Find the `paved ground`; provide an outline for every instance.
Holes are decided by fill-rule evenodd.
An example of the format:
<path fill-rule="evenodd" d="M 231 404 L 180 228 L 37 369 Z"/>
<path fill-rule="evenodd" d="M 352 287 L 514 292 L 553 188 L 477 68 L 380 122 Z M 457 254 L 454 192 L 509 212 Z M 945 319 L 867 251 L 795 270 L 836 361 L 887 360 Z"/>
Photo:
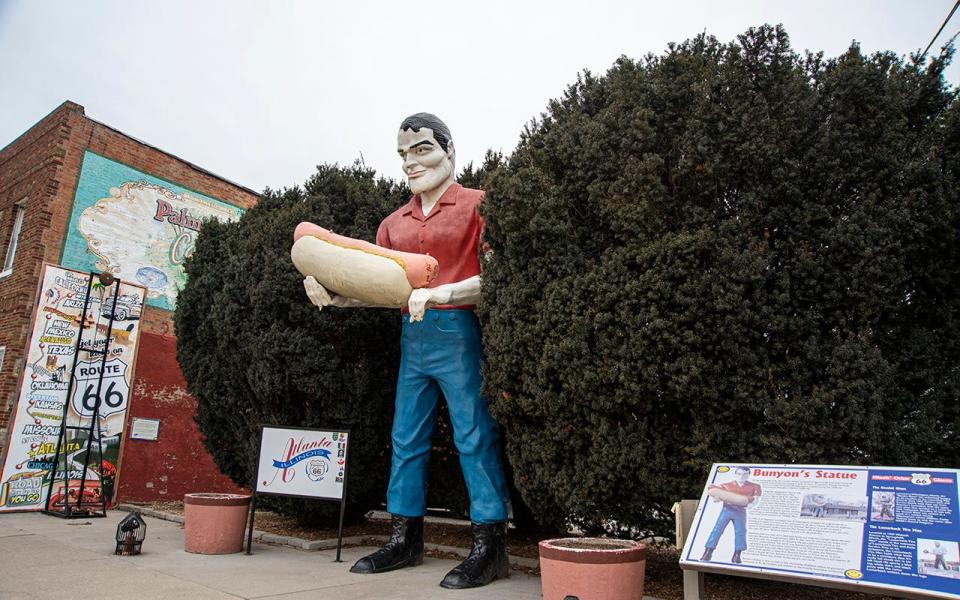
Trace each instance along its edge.
<path fill-rule="evenodd" d="M 252 557 L 241 554 L 213 556 L 189 554 L 183 551 L 183 529 L 178 524 L 147 517 L 147 535 L 141 556 L 123 557 L 113 555 L 116 525 L 126 512 L 110 511 L 105 519 L 64 520 L 36 513 L 0 514 L 0 600 L 26 600 L 82 597 L 99 599 L 170 599 L 185 600 L 270 598 L 285 600 L 318 598 L 423 600 L 532 599 L 541 597 L 539 579 L 513 570 L 510 578 L 476 590 L 445 590 L 437 584 L 456 561 L 427 558 L 422 566 L 378 575 L 356 575 L 348 572 L 349 565 L 372 548 L 348 548 L 343 551 L 344 563 L 334 563 L 335 551 L 312 552 L 255 543 Z"/>

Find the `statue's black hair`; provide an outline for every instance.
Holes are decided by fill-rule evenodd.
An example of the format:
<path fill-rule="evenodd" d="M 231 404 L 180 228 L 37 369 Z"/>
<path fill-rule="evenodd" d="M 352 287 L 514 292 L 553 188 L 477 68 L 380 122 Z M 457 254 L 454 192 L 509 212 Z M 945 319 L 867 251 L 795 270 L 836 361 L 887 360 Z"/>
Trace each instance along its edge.
<path fill-rule="evenodd" d="M 400 131 L 411 130 L 418 133 L 421 128 L 425 127 L 432 130 L 435 138 L 445 152 L 448 150 L 448 144 L 453 140 L 449 129 L 444 122 L 433 114 L 420 112 L 408 117 L 400 124 Z"/>

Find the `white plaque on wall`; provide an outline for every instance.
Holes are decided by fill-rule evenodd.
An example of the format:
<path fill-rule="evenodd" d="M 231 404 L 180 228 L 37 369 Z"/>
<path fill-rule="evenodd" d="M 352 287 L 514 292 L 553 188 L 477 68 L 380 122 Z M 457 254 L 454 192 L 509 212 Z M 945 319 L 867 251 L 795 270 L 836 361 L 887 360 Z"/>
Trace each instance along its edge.
<path fill-rule="evenodd" d="M 131 423 L 131 439 L 140 440 L 155 441 L 158 439 L 160 423 L 159 419 L 138 418 L 134 417 Z"/>

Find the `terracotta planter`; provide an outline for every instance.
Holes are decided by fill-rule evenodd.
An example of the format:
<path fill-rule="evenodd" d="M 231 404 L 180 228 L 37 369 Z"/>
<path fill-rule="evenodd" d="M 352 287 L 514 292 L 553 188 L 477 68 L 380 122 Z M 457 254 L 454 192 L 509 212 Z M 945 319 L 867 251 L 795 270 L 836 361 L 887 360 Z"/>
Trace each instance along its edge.
<path fill-rule="evenodd" d="M 184 495 L 184 504 L 185 550 L 190 553 L 207 554 L 224 554 L 242 552 L 251 495 L 208 493 L 194 493 Z"/>
<path fill-rule="evenodd" d="M 542 591 L 544 600 L 562 600 L 570 595 L 580 600 L 642 600 L 647 550 L 646 545 L 638 542 L 601 538 L 564 538 L 539 542 Z"/>

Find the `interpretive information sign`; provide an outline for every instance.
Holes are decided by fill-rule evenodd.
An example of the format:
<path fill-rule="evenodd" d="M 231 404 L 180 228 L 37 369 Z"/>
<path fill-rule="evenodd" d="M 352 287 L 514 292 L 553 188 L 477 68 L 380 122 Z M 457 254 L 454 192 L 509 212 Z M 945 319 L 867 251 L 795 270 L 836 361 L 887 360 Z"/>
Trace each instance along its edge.
<path fill-rule="evenodd" d="M 88 426 L 92 418 L 99 418 L 103 453 L 102 474 L 83 468 L 86 433 L 68 430 L 64 448 L 69 468 L 67 476 L 70 481 L 85 479 L 85 488 L 94 500 L 103 495 L 109 503 L 112 499 L 140 329 L 140 316 L 146 293 L 143 286 L 121 283 L 116 303 L 113 298 L 114 287 L 95 282 L 92 287 L 81 349 L 102 349 L 109 333 L 110 341 L 109 357 L 104 364 L 85 351 L 78 357 L 72 389 L 68 389 L 81 322 L 89 275 L 47 264 L 43 277 L 16 405 L 13 413 L 8 446 L 0 480 L 0 512 L 15 510 L 41 510 L 45 507 L 49 481 L 64 415 L 71 426 Z M 52 506 L 63 500 L 62 482 L 54 485 Z M 97 403 L 98 380 L 101 369 L 103 374 L 98 415 L 92 414 Z M 110 328 L 111 309 L 114 322 Z"/>
<path fill-rule="evenodd" d="M 939 598 L 960 598 L 960 508 L 958 504 L 958 470 L 912 468 L 732 464 L 714 464 L 681 557 L 681 565 L 691 569 L 740 571 L 745 574 L 818 580 Z"/>
<path fill-rule="evenodd" d="M 342 501 L 347 460 L 348 433 L 341 431 L 326 431 L 264 426 L 262 431 L 257 474 L 256 493 L 296 496 Z"/>

